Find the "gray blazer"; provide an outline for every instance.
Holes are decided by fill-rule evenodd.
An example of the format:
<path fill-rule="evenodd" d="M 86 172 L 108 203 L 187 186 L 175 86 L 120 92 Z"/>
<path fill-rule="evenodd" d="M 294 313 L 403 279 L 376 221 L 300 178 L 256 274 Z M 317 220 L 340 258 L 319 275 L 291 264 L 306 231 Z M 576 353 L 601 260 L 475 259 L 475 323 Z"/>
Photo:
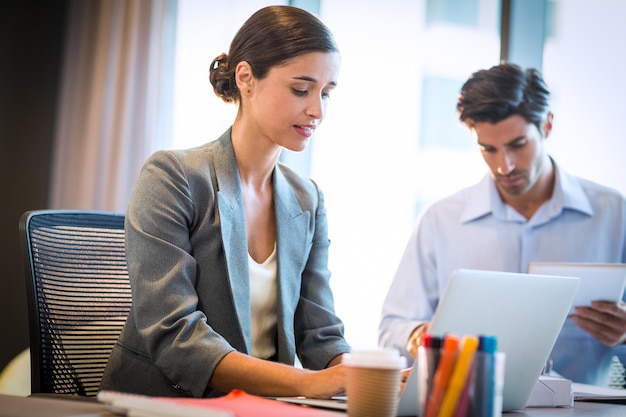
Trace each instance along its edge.
<path fill-rule="evenodd" d="M 250 305 L 247 245 L 239 175 L 229 129 L 216 141 L 186 151 L 159 151 L 150 157 L 141 172 L 126 215 L 126 252 L 133 296 L 133 305 L 124 329 L 110 357 L 101 385 L 101 389 L 169 396 L 213 396 L 222 394 L 207 388 L 208 381 L 220 360 L 231 351 L 251 352 Z M 334 313 L 333 296 L 329 285 L 327 221 L 322 193 L 313 181 L 301 177 L 282 164 L 277 164 L 273 174 L 275 212 L 277 221 L 277 361 L 293 365 L 296 353 L 305 369 L 323 369 L 336 356 L 350 351 L 343 335 L 343 324 Z"/>

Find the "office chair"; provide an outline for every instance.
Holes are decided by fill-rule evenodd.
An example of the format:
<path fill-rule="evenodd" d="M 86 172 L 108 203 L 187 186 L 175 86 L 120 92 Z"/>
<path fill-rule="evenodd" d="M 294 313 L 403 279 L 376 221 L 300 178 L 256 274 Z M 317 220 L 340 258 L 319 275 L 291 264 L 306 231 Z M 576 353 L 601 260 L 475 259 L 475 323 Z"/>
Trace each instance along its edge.
<path fill-rule="evenodd" d="M 107 360 L 126 320 L 131 304 L 131 292 L 125 257 L 124 215 L 106 212 L 73 210 L 38 210 L 24 213 L 19 221 L 20 236 L 25 269 L 29 321 L 31 368 L 31 393 L 64 394 L 94 397 L 97 393 Z"/>

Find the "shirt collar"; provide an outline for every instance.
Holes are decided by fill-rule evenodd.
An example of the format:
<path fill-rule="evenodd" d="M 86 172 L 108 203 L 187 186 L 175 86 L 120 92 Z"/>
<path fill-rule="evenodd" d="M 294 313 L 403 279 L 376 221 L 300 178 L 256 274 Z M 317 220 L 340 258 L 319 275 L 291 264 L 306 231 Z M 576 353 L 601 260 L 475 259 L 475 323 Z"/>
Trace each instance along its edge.
<path fill-rule="evenodd" d="M 589 200 L 577 178 L 569 174 L 558 165 L 555 161 L 551 159 L 555 170 L 555 188 L 551 199 L 541 207 L 547 210 L 540 209 L 543 215 L 553 218 L 566 209 L 578 211 L 589 216 L 593 216 L 593 210 Z M 490 175 L 486 174 L 480 182 L 471 188 L 469 195 L 461 216 L 461 222 L 465 223 L 473 221 L 490 214 L 503 220 L 511 220 L 511 212 L 515 211 L 503 202 Z"/>
<path fill-rule="evenodd" d="M 564 208 L 578 211 L 584 214 L 591 216 L 594 214 L 591 203 L 580 182 L 577 178 L 569 174 L 555 163 L 554 164 L 557 174 L 557 186 L 555 189 L 552 200 L 556 201 Z"/>

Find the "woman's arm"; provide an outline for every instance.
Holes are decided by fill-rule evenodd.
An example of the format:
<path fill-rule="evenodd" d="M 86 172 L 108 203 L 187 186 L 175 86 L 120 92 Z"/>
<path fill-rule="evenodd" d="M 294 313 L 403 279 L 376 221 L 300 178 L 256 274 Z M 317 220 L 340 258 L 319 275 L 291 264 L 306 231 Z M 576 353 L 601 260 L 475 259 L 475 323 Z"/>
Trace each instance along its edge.
<path fill-rule="evenodd" d="M 224 392 L 228 392 L 234 389 L 240 389 L 251 394 L 263 396 L 304 396 L 314 398 L 328 398 L 345 391 L 345 369 L 341 363 L 341 356 L 336 357 L 331 363 L 336 365 L 320 371 L 312 371 L 256 358 L 237 352 L 231 352 L 220 361 L 209 381 L 209 387 Z"/>
<path fill-rule="evenodd" d="M 298 355 L 304 367 L 312 369 L 319 369 L 328 368 L 332 362 L 345 353 L 350 352 L 350 347 L 344 337 L 344 330 L 343 323 L 335 313 L 334 298 L 330 284 L 331 273 L 328 267 L 328 256 L 330 241 L 328 237 L 328 227 L 323 193 L 313 181 L 306 183 L 312 185 L 308 192 L 309 197 L 312 201 L 311 208 L 313 214 L 310 226 L 312 233 L 312 241 L 305 267 L 301 274 L 301 284 L 300 297 L 295 315 L 294 328 Z"/>

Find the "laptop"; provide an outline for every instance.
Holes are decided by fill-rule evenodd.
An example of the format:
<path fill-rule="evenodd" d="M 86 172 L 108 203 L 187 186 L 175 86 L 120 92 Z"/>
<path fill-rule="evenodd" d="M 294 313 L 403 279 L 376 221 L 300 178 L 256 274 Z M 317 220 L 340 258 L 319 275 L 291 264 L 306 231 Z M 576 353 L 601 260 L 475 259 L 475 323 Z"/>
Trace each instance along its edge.
<path fill-rule="evenodd" d="M 461 269 L 452 273 L 432 318 L 429 332 L 436 335 L 451 333 L 459 335 L 492 335 L 497 337 L 498 351 L 505 353 L 506 357 L 503 393 L 503 412 L 523 409 L 527 403 L 561 329 L 580 284 L 580 278 L 557 276 Z"/>
<path fill-rule="evenodd" d="M 496 336 L 498 340 L 498 351 L 505 352 L 506 358 L 503 394 L 503 411 L 521 410 L 525 407 L 565 320 L 579 285 L 580 278 L 462 269 L 453 272 L 436 309 L 430 325 L 430 333 L 441 335 L 447 333 Z M 414 367 L 409 375 L 399 401 L 397 417 L 418 416 L 418 373 Z M 282 401 L 322 408 L 347 410 L 347 398 L 339 397 L 329 400 L 298 397 L 278 397 Z"/>
<path fill-rule="evenodd" d="M 621 301 L 623 296 L 626 285 L 626 264 L 618 263 L 587 263 L 565 262 L 529 262 L 528 272 L 534 274 L 568 276 L 579 277 L 581 281 L 580 289 L 573 301 L 570 313 L 573 313 L 574 306 L 587 306 L 591 304 L 591 301 L 598 300 L 617 302 Z"/>

